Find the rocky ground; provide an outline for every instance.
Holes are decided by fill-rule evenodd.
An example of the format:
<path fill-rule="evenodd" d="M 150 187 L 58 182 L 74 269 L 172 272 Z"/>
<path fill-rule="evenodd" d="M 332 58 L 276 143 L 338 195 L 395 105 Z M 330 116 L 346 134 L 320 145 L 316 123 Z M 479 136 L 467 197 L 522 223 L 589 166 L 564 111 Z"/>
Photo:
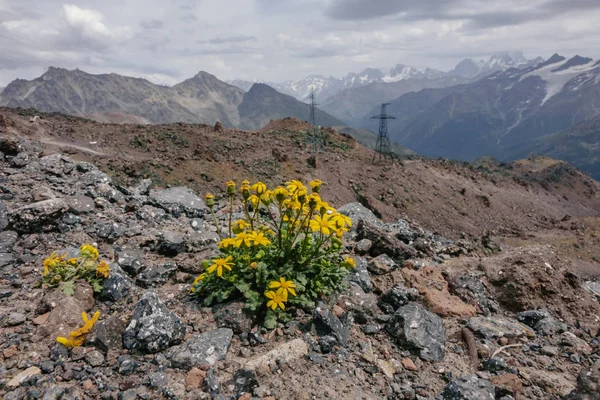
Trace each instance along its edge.
<path fill-rule="evenodd" d="M 191 281 L 201 270 L 201 261 L 216 251 L 217 234 L 208 222 L 202 194 L 182 186 L 160 187 L 164 182 L 132 177 L 127 183 L 100 162 L 103 172 L 79 153 L 69 156 L 51 151 L 47 145 L 22 135 L 20 139 L 0 138 L 0 395 L 5 399 L 201 399 L 205 398 L 334 399 L 600 399 L 600 285 L 591 278 L 598 277 L 598 234 L 594 211 L 595 194 L 584 193 L 586 186 L 573 174 L 570 194 L 559 180 L 539 192 L 539 174 L 529 161 L 522 176 L 533 174 L 526 190 L 533 193 L 531 198 L 506 200 L 538 205 L 514 211 L 527 222 L 538 221 L 530 230 L 496 232 L 443 228 L 432 234 L 432 217 L 403 219 L 391 218 L 393 207 L 374 199 L 388 222 L 383 221 L 361 203 L 340 193 L 333 203 L 355 222 L 345 246 L 359 263 L 340 294 L 323 300 L 314 311 L 295 310 L 295 320 L 270 332 L 260 330 L 235 302 L 209 309 L 187 296 Z M 39 286 L 43 259 L 53 251 L 69 252 L 83 243 L 97 243 L 101 258 L 111 261 L 111 274 L 101 293 L 94 294 L 88 285 L 80 282 L 73 297 Z M 504 177 L 495 187 L 480 175 L 476 188 L 495 188 L 492 204 L 479 209 L 464 208 L 466 222 L 456 221 L 462 228 L 484 219 L 484 208 L 502 211 L 506 205 L 498 199 L 524 195 Z M 68 350 L 55 340 L 81 325 L 81 311 L 102 312 L 99 320 L 83 346 Z M 446 185 L 448 176 L 462 187 L 472 179 L 456 180 L 470 168 L 433 167 L 424 161 L 419 167 L 438 177 L 434 185 Z M 506 227 L 507 216 L 487 212 L 487 224 Z M 333 173 L 327 166 L 302 171 L 302 177 Z M 332 153 L 353 170 L 354 153 Z M 403 167 L 388 167 L 388 173 L 412 174 Z M 440 214 L 438 219 L 449 226 L 450 214 Z M 425 185 L 415 189 L 435 198 Z M 228 211 L 222 204 L 217 214 L 221 219 Z M 560 201 L 562 189 L 571 201 Z M 329 186 L 339 185 L 329 176 Z M 429 208 L 424 200 L 421 214 Z"/>

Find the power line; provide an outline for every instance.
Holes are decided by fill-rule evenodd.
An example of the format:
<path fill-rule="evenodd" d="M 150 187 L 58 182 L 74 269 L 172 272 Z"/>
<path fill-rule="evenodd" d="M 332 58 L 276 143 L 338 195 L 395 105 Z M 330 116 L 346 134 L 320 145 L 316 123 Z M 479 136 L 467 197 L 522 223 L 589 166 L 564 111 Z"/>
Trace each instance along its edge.
<path fill-rule="evenodd" d="M 378 115 L 372 117 L 372 119 L 379 119 L 379 129 L 377 141 L 375 149 L 375 153 L 373 157 L 373 163 L 377 157 L 378 161 L 389 158 L 393 159 L 394 155 L 391 146 L 388 134 L 388 125 L 387 120 L 392 119 L 396 119 L 396 117 L 387 114 L 386 107 L 391 103 L 383 103 L 381 106 L 381 113 Z"/>

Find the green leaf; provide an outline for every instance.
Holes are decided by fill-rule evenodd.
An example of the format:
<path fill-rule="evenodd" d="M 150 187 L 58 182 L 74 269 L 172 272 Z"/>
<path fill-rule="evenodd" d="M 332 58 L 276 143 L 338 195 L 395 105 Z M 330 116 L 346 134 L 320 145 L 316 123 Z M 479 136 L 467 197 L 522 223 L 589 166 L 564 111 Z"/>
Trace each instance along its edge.
<path fill-rule="evenodd" d="M 90 283 L 92 287 L 94 292 L 98 293 L 102 291 L 103 287 L 102 283 L 100 281 L 96 280 L 92 280 L 88 283 Z"/>
<path fill-rule="evenodd" d="M 277 319 L 276 314 L 272 311 L 270 310 L 266 313 L 263 325 L 265 328 L 270 330 L 275 328 L 277 325 Z"/>
<path fill-rule="evenodd" d="M 74 295 L 75 291 L 75 285 L 73 281 L 62 282 L 62 289 L 64 294 L 70 296 Z"/>

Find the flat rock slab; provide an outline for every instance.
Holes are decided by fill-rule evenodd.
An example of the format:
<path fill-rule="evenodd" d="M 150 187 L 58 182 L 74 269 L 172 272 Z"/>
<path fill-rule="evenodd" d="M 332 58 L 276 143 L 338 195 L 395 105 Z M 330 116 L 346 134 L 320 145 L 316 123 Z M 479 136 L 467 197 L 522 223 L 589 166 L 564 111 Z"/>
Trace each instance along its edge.
<path fill-rule="evenodd" d="M 535 332 L 527 326 L 514 319 L 498 315 L 489 317 L 479 316 L 470 318 L 467 325 L 470 329 L 479 334 L 487 339 L 497 339 L 502 337 L 511 338 L 517 338 L 526 336 L 531 337 L 535 336 Z"/>
<path fill-rule="evenodd" d="M 14 376 L 6 385 L 9 387 L 17 387 L 23 382 L 29 378 L 33 376 L 41 374 L 41 370 L 38 367 L 32 366 Z"/>
<path fill-rule="evenodd" d="M 201 199 L 190 189 L 186 187 L 176 187 L 158 191 L 151 191 L 150 200 L 153 204 L 160 207 L 173 214 L 183 213 L 192 218 L 203 216 L 208 210 L 202 199 Z"/>
<path fill-rule="evenodd" d="M 263 355 L 249 361 L 244 367 L 243 369 L 254 370 L 262 366 L 268 366 L 280 359 L 287 363 L 291 363 L 303 357 L 309 353 L 309 345 L 303 340 L 299 338 L 283 344 Z"/>
<path fill-rule="evenodd" d="M 195 367 L 210 365 L 214 365 L 216 361 L 224 359 L 229 349 L 233 335 L 233 330 L 225 328 L 220 328 L 192 336 L 183 343 L 170 349 L 165 353 L 166 357 L 170 359 L 173 366 L 177 368 L 188 369 Z"/>
<path fill-rule="evenodd" d="M 64 200 L 56 198 L 42 201 L 24 206 L 13 210 L 10 214 L 11 224 L 15 231 L 22 233 L 32 233 L 41 231 L 49 225 L 57 220 L 68 210 L 68 206 Z"/>

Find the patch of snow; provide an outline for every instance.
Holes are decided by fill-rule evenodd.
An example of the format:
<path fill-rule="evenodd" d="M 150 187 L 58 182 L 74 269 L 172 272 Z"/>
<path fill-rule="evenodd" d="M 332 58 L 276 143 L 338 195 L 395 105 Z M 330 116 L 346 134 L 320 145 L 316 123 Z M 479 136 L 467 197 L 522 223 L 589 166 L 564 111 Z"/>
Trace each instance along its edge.
<path fill-rule="evenodd" d="M 542 105 L 551 98 L 562 91 L 565 86 L 570 80 L 579 75 L 589 71 L 595 68 L 595 61 L 591 61 L 586 64 L 574 66 L 565 70 L 554 72 L 553 71 L 565 64 L 569 60 L 566 60 L 559 64 L 557 63 L 549 65 L 522 75 L 519 81 L 531 76 L 538 76 L 546 82 L 546 95 L 540 104 Z"/>

